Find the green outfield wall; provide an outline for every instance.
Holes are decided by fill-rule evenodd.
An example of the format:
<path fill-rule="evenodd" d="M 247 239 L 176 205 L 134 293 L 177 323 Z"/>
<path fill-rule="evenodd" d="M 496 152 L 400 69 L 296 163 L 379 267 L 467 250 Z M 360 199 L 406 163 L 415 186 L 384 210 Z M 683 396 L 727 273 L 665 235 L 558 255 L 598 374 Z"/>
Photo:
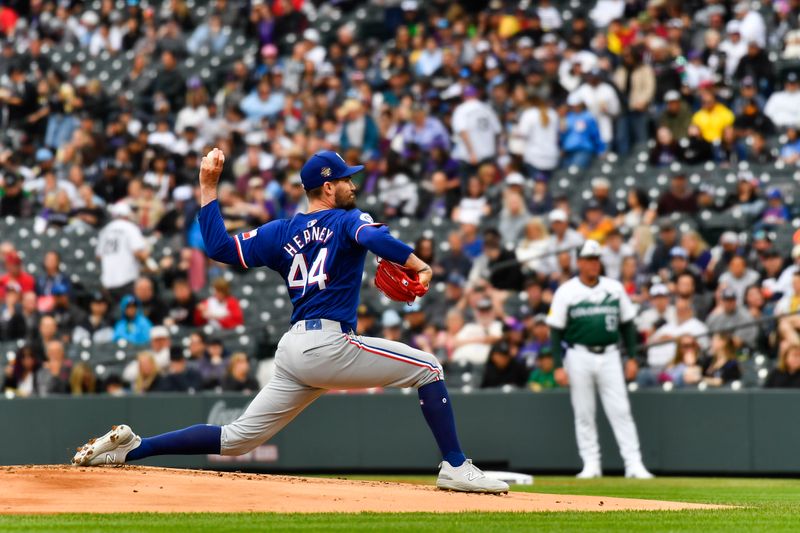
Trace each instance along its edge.
<path fill-rule="evenodd" d="M 708 391 L 638 392 L 630 395 L 647 466 L 660 473 L 800 474 L 800 391 Z M 433 471 L 440 459 L 420 411 L 415 393 L 394 392 L 379 394 L 329 394 L 319 399 L 274 439 L 245 456 L 234 458 L 197 456 L 155 458 L 141 463 L 149 465 L 275 471 Z M 0 400 L 0 464 L 67 463 L 77 445 L 117 423 L 128 423 L 141 435 L 155 434 L 197 423 L 223 424 L 235 419 L 250 399 L 239 395 L 151 395 L 138 397 L 77 397 Z M 541 394 L 480 392 L 452 394 L 463 448 L 481 466 L 537 473 L 576 471 L 579 467 L 569 396 L 564 390 Z M 612 472 L 623 467 L 607 421 L 600 414 L 600 432 L 604 467 Z"/>

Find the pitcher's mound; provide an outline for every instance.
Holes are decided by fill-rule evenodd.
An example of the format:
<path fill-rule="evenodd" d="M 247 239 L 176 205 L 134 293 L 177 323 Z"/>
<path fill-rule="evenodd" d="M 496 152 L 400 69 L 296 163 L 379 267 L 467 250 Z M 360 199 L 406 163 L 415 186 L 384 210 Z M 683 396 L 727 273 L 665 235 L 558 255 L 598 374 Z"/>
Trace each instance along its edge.
<path fill-rule="evenodd" d="M 445 492 L 426 486 L 398 483 L 327 479 L 127 466 L 84 468 L 64 466 L 0 466 L 0 513 L 54 513 L 175 512 L 382 512 L 549 511 L 672 510 L 712 508 L 716 506 L 674 502 L 587 496 L 570 496 L 513 492 L 502 496 Z"/>

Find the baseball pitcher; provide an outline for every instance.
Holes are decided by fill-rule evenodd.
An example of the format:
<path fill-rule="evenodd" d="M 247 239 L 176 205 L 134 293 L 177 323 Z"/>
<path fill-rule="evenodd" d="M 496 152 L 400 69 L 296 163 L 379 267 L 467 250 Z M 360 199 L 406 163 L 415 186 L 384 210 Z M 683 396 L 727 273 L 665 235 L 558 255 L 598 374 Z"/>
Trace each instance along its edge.
<path fill-rule="evenodd" d="M 637 431 L 632 417 L 624 379 L 621 358 L 617 345 L 621 333 L 630 356 L 636 353 L 636 331 L 633 321 L 636 315 L 635 309 L 620 282 L 599 275 L 601 247 L 597 241 L 587 240 L 579 251 L 578 264 L 579 275 L 564 283 L 554 294 L 547 322 L 551 329 L 552 354 L 557 362 L 561 360 L 562 344 L 568 347 L 563 362 L 569 378 L 571 401 L 574 413 L 577 444 L 584 467 L 577 478 L 596 478 L 602 476 L 601 459 L 596 423 L 596 388 L 612 428 L 625 464 L 625 477 L 648 479 L 653 477 L 642 462 Z"/>
<path fill-rule="evenodd" d="M 275 355 L 275 375 L 236 421 L 225 426 L 199 425 L 148 438 L 140 438 L 126 425 L 114 426 L 111 431 L 79 448 L 72 462 L 80 466 L 122 463 L 165 454 L 244 454 L 267 441 L 328 389 L 383 387 L 417 387 L 422 412 L 438 444 L 443 458 L 436 486 L 442 489 L 470 492 L 508 492 L 506 483 L 486 477 L 462 452 L 457 437 L 451 403 L 443 379 L 442 369 L 435 356 L 400 343 L 354 334 L 361 281 L 368 250 L 382 258 L 376 279 L 377 286 L 396 301 L 410 301 L 426 293 L 432 275 L 430 267 L 412 253 L 412 248 L 391 236 L 387 227 L 355 208 L 355 187 L 350 178 L 364 166 L 349 166 L 336 152 L 322 151 L 312 156 L 301 169 L 301 179 L 309 200 L 309 211 L 285 220 L 275 220 L 253 230 L 230 237 L 226 232 L 217 200 L 217 186 L 225 155 L 216 147 L 202 159 L 200 174 L 201 199 L 200 226 L 208 254 L 212 259 L 248 269 L 265 266 L 281 274 L 288 288 L 293 306 L 290 329 L 281 338 Z"/>

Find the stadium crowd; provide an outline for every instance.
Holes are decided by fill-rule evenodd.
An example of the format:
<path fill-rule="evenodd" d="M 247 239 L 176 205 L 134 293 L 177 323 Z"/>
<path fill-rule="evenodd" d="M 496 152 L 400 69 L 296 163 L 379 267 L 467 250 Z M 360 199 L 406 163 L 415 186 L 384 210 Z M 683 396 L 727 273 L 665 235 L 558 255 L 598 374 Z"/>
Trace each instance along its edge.
<path fill-rule="evenodd" d="M 217 333 L 252 326 L 230 284 L 253 275 L 206 260 L 197 222 L 199 157 L 214 145 L 228 156 L 219 195 L 228 230 L 236 233 L 303 210 L 306 202 L 298 172 L 307 156 L 321 149 L 338 150 L 349 163 L 367 165 L 357 180 L 364 209 L 391 225 L 444 221 L 436 232 L 419 232 L 414 251 L 434 267 L 436 289 L 413 306 L 391 307 L 365 286 L 357 332 L 400 340 L 437 355 L 451 370 L 471 370 L 475 387 L 516 386 L 539 390 L 569 385 L 552 358 L 545 316 L 555 288 L 575 274 L 575 249 L 589 237 L 602 243 L 604 274 L 620 280 L 639 309 L 636 323 L 642 343 L 654 344 L 625 360 L 626 380 L 639 386 L 716 387 L 746 381 L 746 365 L 756 358 L 775 360 L 748 385 L 800 387 L 800 239 L 787 248 L 777 246 L 775 234 L 793 231 L 797 217 L 792 191 L 766 185 L 748 166 L 796 167 L 800 162 L 800 69 L 789 68 L 800 55 L 800 1 L 599 0 L 595 2 L 461 1 L 310 2 L 306 0 L 84 1 L 4 1 L 0 7 L 1 218 L 34 219 L 34 232 L 96 231 L 100 274 L 95 284 L 74 283 L 57 250 L 47 251 L 36 275 L 29 273 L 13 237 L 0 244 L 0 340 L 19 342 L 4 366 L 4 389 L 19 396 L 67 393 L 225 390 L 254 392 L 270 377 L 271 353 L 240 352 Z M 94 345 L 121 343 L 142 348 L 118 374 L 98 376 L 90 362 L 68 357 L 68 346 L 87 342 Z M 603 167 L 636 160 L 669 177 L 656 195 L 634 183 L 621 197 Z M 681 222 L 732 211 L 747 220 L 748 232 L 703 232 Z M 725 195 L 701 178 L 708 169 L 729 168 L 736 186 Z M 110 72 L 89 66 L 129 58 L 131 67 Z M 170 242 L 174 251 L 159 257 L 151 252 L 156 243 Z"/>

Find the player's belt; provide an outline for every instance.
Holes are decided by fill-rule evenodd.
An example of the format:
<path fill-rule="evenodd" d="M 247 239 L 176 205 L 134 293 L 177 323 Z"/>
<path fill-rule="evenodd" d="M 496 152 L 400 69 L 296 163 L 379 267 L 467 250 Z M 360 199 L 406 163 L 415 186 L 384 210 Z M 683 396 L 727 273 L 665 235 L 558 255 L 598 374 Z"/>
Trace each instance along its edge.
<path fill-rule="evenodd" d="M 343 324 L 336 321 L 325 319 L 300 320 L 291 327 L 296 332 L 319 331 L 329 331 L 339 333 L 350 333 L 352 329 Z"/>
<path fill-rule="evenodd" d="M 590 352 L 598 355 L 602 355 L 608 352 L 612 348 L 616 346 L 612 344 L 610 345 L 589 345 L 577 344 L 573 344 L 569 347 L 579 348 Z"/>

